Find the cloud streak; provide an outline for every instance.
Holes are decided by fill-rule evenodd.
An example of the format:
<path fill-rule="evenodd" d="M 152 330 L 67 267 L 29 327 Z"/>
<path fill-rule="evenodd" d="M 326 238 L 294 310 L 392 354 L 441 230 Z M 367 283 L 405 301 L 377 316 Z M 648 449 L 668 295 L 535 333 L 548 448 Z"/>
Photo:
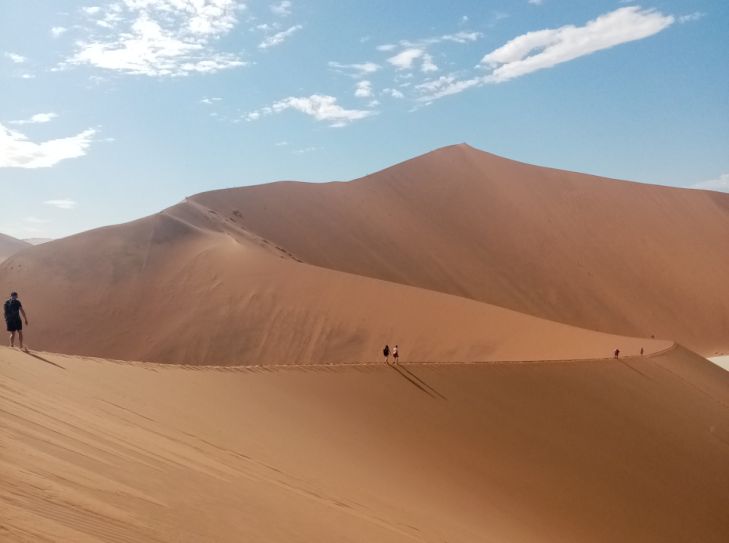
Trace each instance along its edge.
<path fill-rule="evenodd" d="M 10 121 L 9 120 L 9 124 L 19 125 L 34 124 L 40 124 L 47 123 L 59 116 L 55 113 L 50 112 L 48 113 L 40 113 L 32 115 L 29 119 Z"/>
<path fill-rule="evenodd" d="M 569 25 L 553 29 L 548 29 L 531 32 L 517 37 L 484 56 L 481 63 L 490 70 L 489 81 L 500 83 L 566 62 L 625 43 L 646 38 L 662 31 L 674 22 L 674 17 L 650 9 L 646 10 L 636 6 L 630 6 L 602 15 L 580 27 Z"/>
<path fill-rule="evenodd" d="M 375 115 L 376 111 L 355 109 L 347 109 L 337 104 L 337 99 L 332 96 L 315 94 L 308 97 L 288 97 L 263 108 L 254 111 L 246 115 L 246 120 L 253 121 L 269 115 L 282 113 L 287 110 L 294 110 L 312 117 L 317 121 L 326 122 L 332 127 L 342 127 L 355 121 Z"/>
<path fill-rule="evenodd" d="M 292 35 L 303 28 L 302 25 L 293 25 L 287 29 L 267 37 L 257 46 L 261 49 L 265 49 L 279 45 L 288 39 Z"/>
<path fill-rule="evenodd" d="M 87 129 L 74 136 L 50 140 L 38 143 L 29 140 L 24 134 L 6 127 L 0 124 L 0 168 L 30 168 L 28 169 L 51 167 L 63 160 L 84 156 L 92 143 L 95 130 Z"/>

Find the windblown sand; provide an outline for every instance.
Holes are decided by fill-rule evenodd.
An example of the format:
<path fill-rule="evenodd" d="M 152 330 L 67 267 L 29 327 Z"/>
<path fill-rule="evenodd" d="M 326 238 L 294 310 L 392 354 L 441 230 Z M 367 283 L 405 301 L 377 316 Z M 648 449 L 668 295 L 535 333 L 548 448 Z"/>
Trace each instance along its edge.
<path fill-rule="evenodd" d="M 678 347 L 655 357 L 569 362 L 383 366 L 339 366 L 214 369 L 113 362 L 42 353 L 30 355 L 0 347 L 0 541 L 144 542 L 313 542 L 611 542 L 619 541 L 724 543 L 729 535 L 729 373 Z"/>

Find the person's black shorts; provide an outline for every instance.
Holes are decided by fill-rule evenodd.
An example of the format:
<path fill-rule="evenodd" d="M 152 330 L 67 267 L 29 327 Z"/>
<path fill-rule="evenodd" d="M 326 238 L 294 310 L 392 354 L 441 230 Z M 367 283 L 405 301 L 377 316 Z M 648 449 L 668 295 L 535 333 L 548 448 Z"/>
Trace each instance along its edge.
<path fill-rule="evenodd" d="M 7 331 L 10 332 L 22 331 L 22 320 L 19 318 L 13 318 L 6 321 L 7 325 Z"/>

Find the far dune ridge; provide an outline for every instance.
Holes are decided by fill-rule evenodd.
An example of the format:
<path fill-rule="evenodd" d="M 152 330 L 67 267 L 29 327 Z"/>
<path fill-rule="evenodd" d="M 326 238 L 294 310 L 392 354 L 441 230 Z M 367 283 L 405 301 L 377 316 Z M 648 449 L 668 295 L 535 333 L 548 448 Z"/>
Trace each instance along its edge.
<path fill-rule="evenodd" d="M 7 235 L 0 233 L 0 263 L 12 255 L 22 250 L 31 246 L 31 244 L 25 241 L 17 239 Z"/>

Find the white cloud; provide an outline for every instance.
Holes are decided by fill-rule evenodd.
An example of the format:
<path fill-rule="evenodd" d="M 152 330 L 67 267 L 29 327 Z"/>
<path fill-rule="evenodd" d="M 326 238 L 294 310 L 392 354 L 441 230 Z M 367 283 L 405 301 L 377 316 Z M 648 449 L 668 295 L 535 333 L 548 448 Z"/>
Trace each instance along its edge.
<path fill-rule="evenodd" d="M 61 199 L 48 200 L 43 202 L 45 205 L 49 205 L 61 209 L 66 209 L 68 210 L 73 209 L 77 206 L 77 202 L 69 198 L 65 198 Z"/>
<path fill-rule="evenodd" d="M 543 5 L 544 1 L 545 0 L 528 0 L 528 3 L 532 5 L 539 6 Z"/>
<path fill-rule="evenodd" d="M 213 104 L 222 100 L 222 98 L 218 97 L 206 97 L 202 99 L 201 98 L 200 103 L 207 105 L 213 105 Z"/>
<path fill-rule="evenodd" d="M 678 22 L 682 24 L 684 23 L 697 21 L 701 19 L 707 14 L 697 11 L 692 13 L 684 15 L 678 17 Z"/>
<path fill-rule="evenodd" d="M 28 73 L 24 73 L 19 77 L 22 79 L 35 79 L 36 76 L 34 74 Z"/>
<path fill-rule="evenodd" d="M 94 15 L 100 12 L 102 9 L 98 6 L 90 6 L 86 7 L 82 7 L 82 11 L 88 15 Z"/>
<path fill-rule="evenodd" d="M 74 136 L 37 143 L 30 141 L 24 134 L 0 125 L 0 167 L 35 168 L 50 167 L 65 159 L 81 157 L 85 155 L 95 133 L 94 129 L 88 129 Z"/>
<path fill-rule="evenodd" d="M 718 191 L 729 192 L 729 173 L 724 173 L 726 174 L 721 174 L 718 178 L 697 183 L 688 187 L 691 188 Z"/>
<path fill-rule="evenodd" d="M 68 30 L 67 28 L 60 26 L 55 26 L 51 28 L 50 32 L 53 37 L 56 38 L 60 37 L 63 34 Z"/>
<path fill-rule="evenodd" d="M 408 48 L 393 56 L 387 59 L 387 61 L 399 70 L 411 69 L 415 60 L 419 58 L 424 54 L 424 50 L 420 48 Z"/>
<path fill-rule="evenodd" d="M 322 150 L 322 146 L 308 146 L 310 147 L 299 148 L 292 151 L 295 154 L 300 155 L 321 150 Z"/>
<path fill-rule="evenodd" d="M 67 60 L 67 64 L 81 65 L 88 64 L 99 68 L 137 75 L 162 77 L 167 76 L 181 76 L 197 73 L 211 73 L 247 64 L 238 55 L 216 51 L 212 46 L 214 41 L 229 33 L 237 23 L 237 12 L 244 8 L 244 4 L 234 0 L 120 0 L 102 8 L 83 11 L 96 19 L 97 25 L 113 32 L 106 32 L 102 38 L 80 42 L 77 52 Z M 115 29 L 122 24 L 124 28 L 120 30 Z"/>
<path fill-rule="evenodd" d="M 469 88 L 483 84 L 483 77 L 477 77 L 463 80 L 459 80 L 453 74 L 446 76 L 442 76 L 437 79 L 425 82 L 414 87 L 423 94 L 417 101 L 428 102 L 450 95 L 459 93 Z"/>
<path fill-rule="evenodd" d="M 404 98 L 404 95 L 400 90 L 396 89 L 389 88 L 385 88 L 382 92 L 383 95 L 388 95 L 394 98 L 400 99 Z"/>
<path fill-rule="evenodd" d="M 291 15 L 292 2 L 288 0 L 283 0 L 270 6 L 271 12 L 278 16 L 283 17 Z"/>
<path fill-rule="evenodd" d="M 45 224 L 51 222 L 50 220 L 46 219 L 39 218 L 34 216 L 28 216 L 23 219 L 24 221 L 28 223 L 40 225 L 41 224 Z"/>
<path fill-rule="evenodd" d="M 426 73 L 431 72 L 438 71 L 438 66 L 434 63 L 431 55 L 427 53 L 423 55 L 423 60 L 421 66 L 421 71 Z"/>
<path fill-rule="evenodd" d="M 344 64 L 332 61 L 327 64 L 331 68 L 356 78 L 365 76 L 376 72 L 380 70 L 381 66 L 373 62 L 369 62 L 348 64 Z"/>
<path fill-rule="evenodd" d="M 21 64 L 26 62 L 27 61 L 27 57 L 25 57 L 19 54 L 11 52 L 5 52 L 4 55 L 7 58 L 12 62 L 16 64 Z"/>
<path fill-rule="evenodd" d="M 357 82 L 354 95 L 360 98 L 370 98 L 373 96 L 372 83 L 366 79 L 361 81 Z"/>
<path fill-rule="evenodd" d="M 36 124 L 48 123 L 58 116 L 56 113 L 49 112 L 51 113 L 40 113 L 32 115 L 29 119 L 11 121 L 8 123 L 17 125 Z"/>
<path fill-rule="evenodd" d="M 337 100 L 334 96 L 320 95 L 312 95 L 308 97 L 289 97 L 276 102 L 271 105 L 249 113 L 245 118 L 249 121 L 253 121 L 267 115 L 276 114 L 292 109 L 313 117 L 316 121 L 328 122 L 333 127 L 342 127 L 354 121 L 364 119 L 377 113 L 370 110 L 346 109 L 337 104 Z"/>
<path fill-rule="evenodd" d="M 258 45 L 259 48 L 264 49 L 272 47 L 283 43 L 286 39 L 299 30 L 303 28 L 301 25 L 294 25 L 287 29 L 267 37 Z"/>
<path fill-rule="evenodd" d="M 546 29 L 521 35 L 483 57 L 481 63 L 492 70 L 487 79 L 491 82 L 504 82 L 546 68 L 625 43 L 649 37 L 665 29 L 674 22 L 674 17 L 651 9 L 646 10 L 631 5 L 600 16 L 581 27 L 569 25 L 554 29 Z"/>

